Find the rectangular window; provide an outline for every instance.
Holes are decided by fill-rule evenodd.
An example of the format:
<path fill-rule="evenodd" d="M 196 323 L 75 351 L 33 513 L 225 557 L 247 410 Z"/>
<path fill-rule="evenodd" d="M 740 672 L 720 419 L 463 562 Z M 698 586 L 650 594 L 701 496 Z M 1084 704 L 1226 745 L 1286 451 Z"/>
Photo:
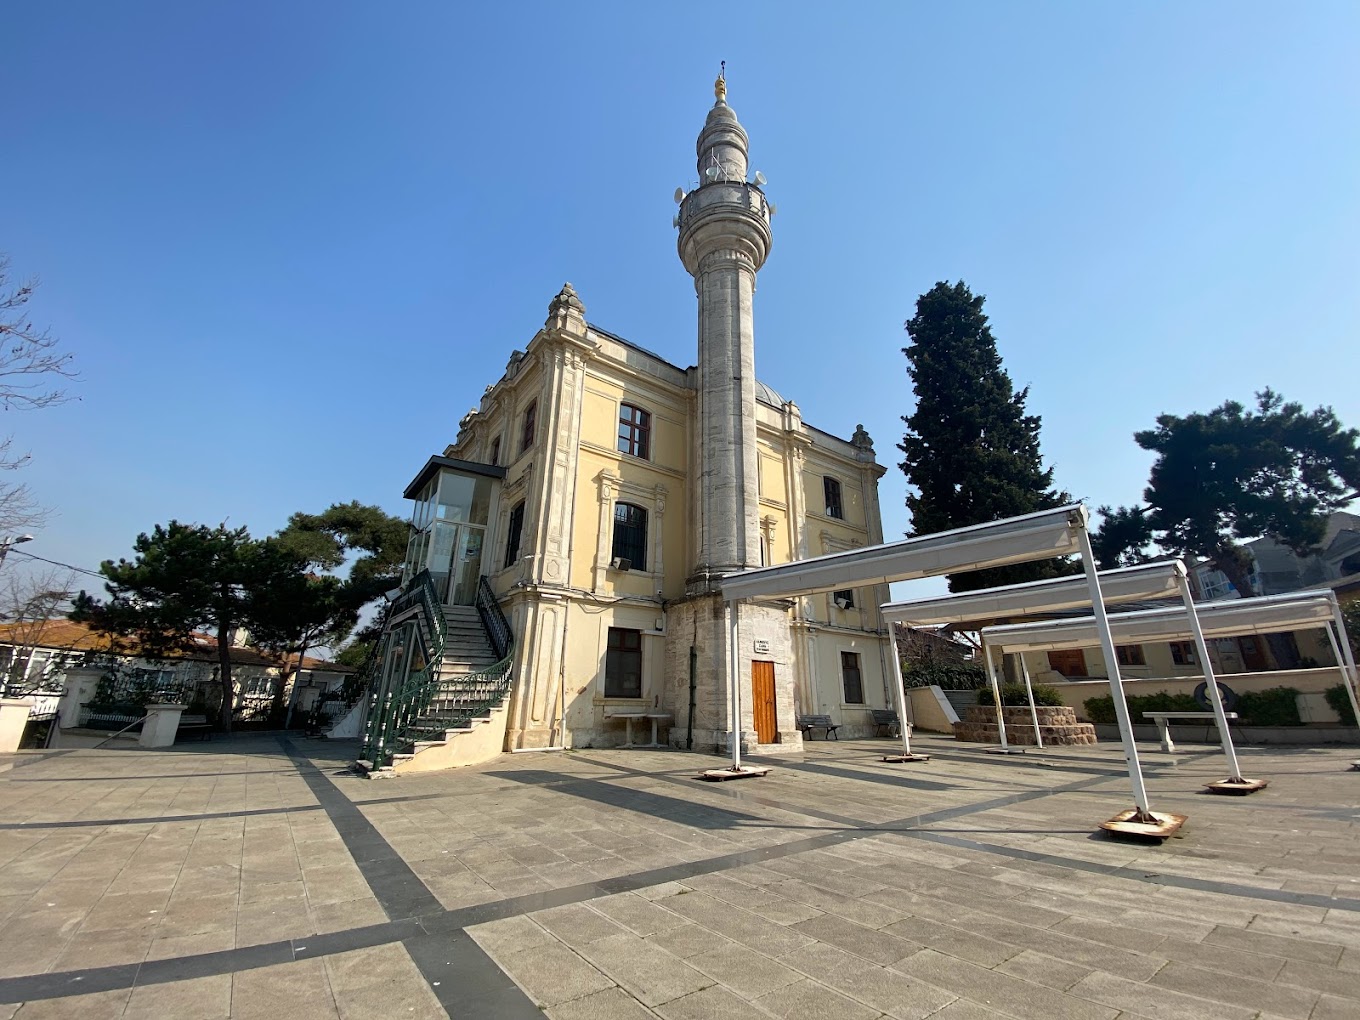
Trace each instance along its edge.
<path fill-rule="evenodd" d="M 641 674 L 642 668 L 641 631 L 610 627 L 608 631 L 605 670 L 605 696 L 620 698 L 642 698 Z"/>
<path fill-rule="evenodd" d="M 509 519 L 506 553 L 504 567 L 510 567 L 519 557 L 525 507 L 525 503 L 521 501 L 512 509 Z"/>
<path fill-rule="evenodd" d="M 855 607 L 854 590 L 846 589 L 832 592 L 833 605 L 842 610 L 853 608 Z"/>
<path fill-rule="evenodd" d="M 1189 641 L 1178 641 L 1169 643 L 1174 665 L 1185 666 L 1198 665 L 1195 644 Z"/>
<path fill-rule="evenodd" d="M 501 446 L 501 440 L 499 436 L 493 440 L 490 451 L 489 463 L 494 466 L 499 465 L 499 461 Z"/>
<path fill-rule="evenodd" d="M 1123 666 L 1142 666 L 1146 665 L 1143 647 L 1139 645 L 1118 645 L 1116 649 L 1117 663 Z"/>
<path fill-rule="evenodd" d="M 841 651 L 840 655 L 845 704 L 864 704 L 862 677 L 860 669 L 859 653 Z"/>
<path fill-rule="evenodd" d="M 649 459 L 650 447 L 650 414 L 646 411 L 628 404 L 620 404 L 617 449 L 621 452 L 644 459 Z"/>
<path fill-rule="evenodd" d="M 615 504 L 612 556 L 617 560 L 628 560 L 632 570 L 646 570 L 647 522 L 647 512 L 644 508 L 631 504 L 620 502 Z"/>
<path fill-rule="evenodd" d="M 524 413 L 521 452 L 529 449 L 534 444 L 536 424 L 536 401 L 530 403 Z"/>
<path fill-rule="evenodd" d="M 824 480 L 825 512 L 827 517 L 843 519 L 842 495 L 840 482 L 835 478 L 827 476 Z"/>

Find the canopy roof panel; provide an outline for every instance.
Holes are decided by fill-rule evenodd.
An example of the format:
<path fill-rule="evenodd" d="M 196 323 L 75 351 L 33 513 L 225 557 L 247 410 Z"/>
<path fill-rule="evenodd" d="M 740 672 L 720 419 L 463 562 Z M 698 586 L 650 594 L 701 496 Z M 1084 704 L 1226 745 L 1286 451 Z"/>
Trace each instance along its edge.
<path fill-rule="evenodd" d="M 1079 542 L 1074 525 L 1085 526 L 1086 512 L 1082 505 L 1074 504 L 1047 511 L 946 532 L 730 574 L 718 581 L 725 599 L 766 599 L 796 597 L 842 589 L 989 568 L 1079 553 Z"/>
<path fill-rule="evenodd" d="M 1087 580 L 1083 575 L 1072 576 L 918 600 L 886 603 L 881 607 L 884 619 L 919 626 L 927 626 L 989 623 L 1083 607 L 1091 605 Z M 1098 576 L 1105 604 L 1177 596 L 1178 578 L 1185 576 L 1185 568 L 1178 559 L 1101 572 Z"/>
<path fill-rule="evenodd" d="M 1261 634 L 1298 629 L 1324 627 L 1333 620 L 1335 598 L 1332 592 L 1313 591 L 1197 605 L 1196 609 L 1205 638 Z M 1094 618 L 1019 624 L 986 628 L 981 631 L 982 640 L 991 647 L 1006 652 L 1041 651 L 1096 646 L 1100 641 Z M 1111 635 L 1117 643 L 1188 640 L 1194 637 L 1187 611 L 1180 607 L 1108 615 Z"/>

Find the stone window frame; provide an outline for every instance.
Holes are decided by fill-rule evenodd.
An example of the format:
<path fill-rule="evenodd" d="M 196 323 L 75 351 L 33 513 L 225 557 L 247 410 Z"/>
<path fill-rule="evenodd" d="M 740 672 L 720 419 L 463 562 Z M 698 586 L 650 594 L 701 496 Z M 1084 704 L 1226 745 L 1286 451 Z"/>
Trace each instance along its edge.
<path fill-rule="evenodd" d="M 625 480 L 606 470 L 595 477 L 598 485 L 598 509 L 599 515 L 596 559 L 593 572 L 592 590 L 597 593 L 604 591 L 606 581 L 611 573 L 616 578 L 627 576 L 611 568 L 613 541 L 613 518 L 615 502 L 623 502 L 638 506 L 648 512 L 648 569 L 630 571 L 630 574 L 653 578 L 656 597 L 661 596 L 664 567 L 664 519 L 668 489 L 660 484 L 649 486 Z"/>
<path fill-rule="evenodd" d="M 536 436 L 537 399 L 533 399 L 526 406 L 522 416 L 522 432 L 520 452 L 522 453 L 530 449 L 534 444 Z"/>
<path fill-rule="evenodd" d="M 1141 667 L 1147 665 L 1144 649 L 1141 644 L 1126 644 L 1124 645 L 1116 645 L 1116 657 L 1119 665 L 1129 667 Z"/>
<path fill-rule="evenodd" d="M 607 627 L 605 647 L 605 665 L 602 673 L 603 697 L 610 700 L 641 700 L 643 696 L 645 662 L 643 641 L 644 633 L 640 628 Z M 628 675 L 627 673 L 619 674 L 620 661 L 625 657 L 636 663 L 637 694 L 622 693 L 617 690 L 611 691 L 610 685 Z M 616 635 L 623 636 L 632 635 L 636 642 L 635 647 L 616 646 L 613 639 Z"/>
<path fill-rule="evenodd" d="M 1180 666 L 1198 666 L 1198 654 L 1194 641 L 1173 641 L 1169 643 L 1173 665 Z"/>
<path fill-rule="evenodd" d="M 824 504 L 825 516 L 830 519 L 845 520 L 843 492 L 843 488 L 839 479 L 831 475 L 823 475 L 824 497 Z"/>
<path fill-rule="evenodd" d="M 506 551 L 502 569 L 507 569 L 513 566 L 519 559 L 522 553 L 522 534 L 527 501 L 522 499 L 511 508 L 507 521 Z"/>
<path fill-rule="evenodd" d="M 492 438 L 488 461 L 493 466 L 498 466 L 499 464 L 501 449 L 501 436 L 498 435 Z"/>
<path fill-rule="evenodd" d="M 617 418 L 616 450 L 621 454 L 648 461 L 652 460 L 650 443 L 652 412 L 636 404 L 620 400 Z M 625 416 L 625 409 L 632 412 L 634 416 Z"/>
<path fill-rule="evenodd" d="M 650 515 L 646 507 L 626 500 L 617 500 L 614 504 L 611 533 L 611 562 L 625 558 L 630 561 L 630 569 L 635 568 L 644 574 L 647 570 Z M 626 520 L 631 514 L 620 515 L 620 511 L 625 508 L 636 513 L 640 520 Z"/>
<path fill-rule="evenodd" d="M 863 663 L 859 652 L 843 649 L 839 651 L 839 670 L 842 700 L 842 704 L 846 706 L 863 707 L 868 704 L 865 695 Z M 847 681 L 852 671 L 858 686 L 859 701 L 851 700 Z M 850 664 L 853 669 L 847 669 L 847 658 L 853 661 Z"/>

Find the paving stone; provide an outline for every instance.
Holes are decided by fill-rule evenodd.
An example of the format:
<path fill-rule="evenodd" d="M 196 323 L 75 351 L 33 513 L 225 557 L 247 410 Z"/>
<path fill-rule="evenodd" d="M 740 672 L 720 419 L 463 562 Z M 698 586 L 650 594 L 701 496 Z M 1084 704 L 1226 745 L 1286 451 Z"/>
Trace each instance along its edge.
<path fill-rule="evenodd" d="M 687 963 L 746 998 L 754 999 L 776 989 L 803 980 L 803 974 L 758 953 L 742 948 L 735 951 L 720 948 L 689 957 Z"/>
<path fill-rule="evenodd" d="M 561 944 L 531 949 L 498 957 L 496 961 L 527 993 L 534 1002 L 541 1006 L 551 1006 L 615 986 L 615 982 L 566 946 Z"/>
<path fill-rule="evenodd" d="M 231 984 L 231 1020 L 271 1020 L 283 1016 L 288 1020 L 330 1020 L 341 1015 L 332 996 L 325 966 L 320 960 L 298 960 L 273 967 L 262 967 L 235 975 Z"/>
<path fill-rule="evenodd" d="M 594 941 L 578 948 L 579 953 L 645 1005 L 652 1006 L 683 996 L 715 983 L 711 977 L 632 933 Z"/>
<path fill-rule="evenodd" d="M 782 1020 L 875 1020 L 882 1015 L 880 1011 L 856 1001 L 810 979 L 803 979 L 797 983 L 780 988 L 757 999 L 755 1004 Z"/>
<path fill-rule="evenodd" d="M 1151 980 L 1155 984 L 1218 1002 L 1236 1004 L 1259 1010 L 1263 1009 L 1284 1016 L 1307 1016 L 1317 1001 L 1319 992 L 1247 978 L 1240 975 L 1229 975 L 1173 962 L 1161 969 Z"/>
<path fill-rule="evenodd" d="M 596 940 L 622 934 L 626 931 L 623 927 L 583 904 L 572 904 L 536 912 L 531 916 L 536 922 L 567 944 L 573 946 L 580 946 Z"/>
<path fill-rule="evenodd" d="M 1276 978 L 1278 982 L 1318 990 L 1331 995 L 1360 1000 L 1360 974 L 1347 972 L 1323 965 L 1293 960 L 1286 962 Z M 1354 1007 L 1360 1016 L 1360 1002 Z"/>
<path fill-rule="evenodd" d="M 1020 948 L 928 919 L 917 917 L 909 917 L 885 927 L 883 931 L 923 946 L 927 946 L 937 951 L 988 967 L 993 967 L 1021 953 Z"/>
<path fill-rule="evenodd" d="M 720 948 L 727 949 L 737 944 L 699 924 L 688 923 L 683 926 L 657 933 L 646 938 L 647 941 L 682 959 L 702 954 Z"/>
<path fill-rule="evenodd" d="M 688 920 L 633 893 L 626 893 L 590 901 L 589 905 L 618 924 L 639 935 L 646 936 L 688 924 Z"/>
<path fill-rule="evenodd" d="M 893 968 L 988 1007 L 1001 1008 L 1022 1020 L 1113 1020 L 1118 1011 L 1071 997 L 1056 998 L 1051 988 L 987 969 L 928 950 L 924 950 L 898 964 Z"/>
<path fill-rule="evenodd" d="M 466 928 L 467 933 L 489 954 L 493 957 L 556 944 L 558 940 L 528 916 L 517 916 Z"/>
<path fill-rule="evenodd" d="M 550 1020 L 654 1020 L 656 1014 L 641 1005 L 628 994 L 617 988 L 610 988 L 555 1006 L 545 1011 Z"/>
<path fill-rule="evenodd" d="M 1205 943 L 1244 951 L 1302 961 L 1335 964 L 1342 958 L 1343 948 L 1339 946 L 1286 936 L 1222 926 L 1218 926 L 1203 939 Z"/>
<path fill-rule="evenodd" d="M 715 985 L 656 1007 L 655 1012 L 666 1020 L 751 1020 L 753 1013 L 752 1004 L 727 989 Z"/>
<path fill-rule="evenodd" d="M 1104 972 L 1093 972 L 1068 989 L 1069 994 L 1103 1004 L 1149 1020 L 1205 1020 L 1208 1016 L 1218 1020 L 1254 1020 L 1257 1011 L 1244 1007 L 1236 1007 L 1130 980 Z"/>
<path fill-rule="evenodd" d="M 667 908 L 748 947 L 773 957 L 813 941 L 812 937 L 701 893 L 695 892 L 674 896 L 658 902 Z"/>
<path fill-rule="evenodd" d="M 837 974 L 826 984 L 848 996 L 862 1002 L 887 1015 L 902 1020 L 919 1020 L 932 1015 L 957 998 L 954 994 L 891 969 L 874 967 L 853 975 Z"/>
<path fill-rule="evenodd" d="M 792 926 L 795 930 L 877 964 L 890 966 L 923 948 L 918 944 L 885 932 L 866 927 L 832 915 L 824 915 Z"/>
<path fill-rule="evenodd" d="M 998 965 L 993 969 L 1036 983 L 1062 990 L 1066 990 L 1093 971 L 1088 968 L 1068 963 L 1041 954 L 1026 950 Z"/>
<path fill-rule="evenodd" d="M 1311 1015 L 1310 1020 L 1354 1020 L 1357 1015 L 1357 1003 L 1352 999 L 1323 994 L 1320 998 Z"/>
<path fill-rule="evenodd" d="M 192 1017 L 196 1020 L 213 1020 L 232 1017 L 232 975 L 226 974 L 158 984 L 140 985 L 133 989 L 122 1015 L 127 1020 L 163 1020 L 167 1017 Z"/>

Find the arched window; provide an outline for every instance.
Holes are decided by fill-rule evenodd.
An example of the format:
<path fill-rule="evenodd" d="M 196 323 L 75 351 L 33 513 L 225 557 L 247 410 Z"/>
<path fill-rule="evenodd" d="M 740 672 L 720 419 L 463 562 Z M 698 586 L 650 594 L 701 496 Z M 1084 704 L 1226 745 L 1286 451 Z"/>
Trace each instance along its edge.
<path fill-rule="evenodd" d="M 644 459 L 650 459 L 650 414 L 646 411 L 629 404 L 620 404 L 617 447 L 620 452 Z"/>
<path fill-rule="evenodd" d="M 614 562 L 620 565 L 627 560 L 630 569 L 646 570 L 647 530 L 648 513 L 644 508 L 629 503 L 619 502 L 615 504 L 612 552 Z"/>

